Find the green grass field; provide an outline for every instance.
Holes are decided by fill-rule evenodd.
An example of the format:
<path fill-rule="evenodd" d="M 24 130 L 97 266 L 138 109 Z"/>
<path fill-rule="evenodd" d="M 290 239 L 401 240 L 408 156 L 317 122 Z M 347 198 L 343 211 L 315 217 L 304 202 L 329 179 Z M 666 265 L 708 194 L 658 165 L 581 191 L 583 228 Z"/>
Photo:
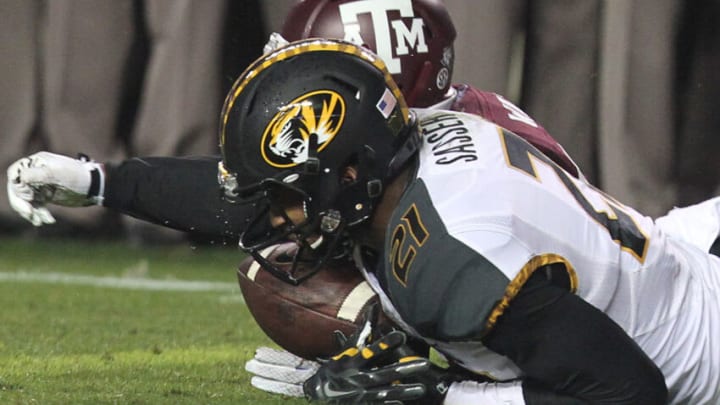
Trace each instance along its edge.
<path fill-rule="evenodd" d="M 236 280 L 235 269 L 242 257 L 236 249 L 205 246 L 193 247 L 189 243 L 171 247 L 135 248 L 119 243 L 44 240 L 32 242 L 0 238 L 0 404 L 307 404 L 305 400 L 269 395 L 251 387 L 244 365 L 258 345 L 272 345 L 255 324 L 243 302 Z"/>

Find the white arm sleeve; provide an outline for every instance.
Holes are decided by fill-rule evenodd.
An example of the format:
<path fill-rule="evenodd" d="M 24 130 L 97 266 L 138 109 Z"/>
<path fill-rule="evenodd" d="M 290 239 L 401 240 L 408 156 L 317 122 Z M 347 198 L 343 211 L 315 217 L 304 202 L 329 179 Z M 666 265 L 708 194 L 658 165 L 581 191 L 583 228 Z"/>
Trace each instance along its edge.
<path fill-rule="evenodd" d="M 520 381 L 505 383 L 480 383 L 472 381 L 454 382 L 450 387 L 443 403 L 445 405 L 489 404 L 508 405 L 525 405 L 522 389 Z"/>

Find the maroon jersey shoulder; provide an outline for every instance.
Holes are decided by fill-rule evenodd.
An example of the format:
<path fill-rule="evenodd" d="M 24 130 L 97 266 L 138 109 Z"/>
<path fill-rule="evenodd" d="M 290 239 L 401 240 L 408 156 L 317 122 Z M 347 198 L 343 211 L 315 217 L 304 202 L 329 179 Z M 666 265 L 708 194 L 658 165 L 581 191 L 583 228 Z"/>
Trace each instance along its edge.
<path fill-rule="evenodd" d="M 503 97 L 495 93 L 482 91 L 466 84 L 456 84 L 452 86 L 458 91 L 451 107 L 455 111 L 476 114 L 518 135 L 530 143 L 571 174 L 577 177 L 579 173 L 577 167 L 559 143 L 540 125 L 535 122 L 531 117 L 518 107 Z"/>

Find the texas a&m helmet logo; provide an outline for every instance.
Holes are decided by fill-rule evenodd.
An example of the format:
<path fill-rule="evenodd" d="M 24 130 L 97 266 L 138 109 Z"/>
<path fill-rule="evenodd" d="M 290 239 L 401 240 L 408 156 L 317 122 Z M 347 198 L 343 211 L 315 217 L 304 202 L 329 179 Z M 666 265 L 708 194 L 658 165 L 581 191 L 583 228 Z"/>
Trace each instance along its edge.
<path fill-rule="evenodd" d="M 321 151 L 329 145 L 341 128 L 345 117 L 346 107 L 343 97 L 335 91 L 329 90 L 317 90 L 303 95 L 293 100 L 282 108 L 271 120 L 264 131 L 261 143 L 261 151 L 264 161 L 273 167 L 282 168 L 289 168 L 305 162 L 308 157 L 309 143 L 312 136 L 316 137 L 318 151 Z"/>
<path fill-rule="evenodd" d="M 408 55 L 412 52 L 419 53 L 428 53 L 428 48 L 425 36 L 423 19 L 414 15 L 413 6 L 411 0 L 364 0 L 345 3 L 338 6 L 345 33 L 344 40 L 361 45 L 368 43 L 362 36 L 359 15 L 370 14 L 375 38 L 375 51 L 385 62 L 390 73 L 397 74 L 401 72 L 401 63 L 400 56 Z M 407 20 L 396 19 L 392 21 L 389 16 L 389 12 L 399 12 L 400 17 Z M 411 18 L 408 26 L 407 18 Z"/>

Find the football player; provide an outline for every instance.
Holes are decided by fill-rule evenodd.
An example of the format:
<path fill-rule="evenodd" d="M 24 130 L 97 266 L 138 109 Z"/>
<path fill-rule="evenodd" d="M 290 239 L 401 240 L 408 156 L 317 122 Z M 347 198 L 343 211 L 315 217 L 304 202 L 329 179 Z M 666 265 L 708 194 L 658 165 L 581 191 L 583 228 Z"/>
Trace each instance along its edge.
<path fill-rule="evenodd" d="M 401 329 L 348 348 L 324 363 L 301 386 L 309 399 L 339 403 L 410 401 L 451 404 L 551 404 L 574 403 L 652 404 L 673 403 L 715 404 L 720 402 L 720 259 L 694 244 L 665 232 L 654 221 L 573 176 L 519 136 L 476 115 L 441 110 L 409 109 L 381 59 L 348 42 L 315 39 L 293 43 L 261 58 L 240 77 L 226 100 L 223 112 L 221 176 L 227 198 L 254 200 L 276 229 L 273 234 L 260 234 L 249 226 L 240 243 L 256 256 L 279 234 L 298 241 L 320 234 L 325 242 L 352 243 L 356 263 L 382 300 L 384 310 Z M 426 359 L 401 352 L 407 335 L 420 339 L 478 378 L 439 373 Z M 256 181 L 241 186 L 233 179 L 242 172 Z"/>
<path fill-rule="evenodd" d="M 450 85 L 454 60 L 453 45 L 456 33 L 446 8 L 438 0 L 332 1 L 307 0 L 298 3 L 290 11 L 281 33 L 272 36 L 266 47 L 266 52 L 286 42 L 311 37 L 334 37 L 352 40 L 380 53 L 388 61 L 394 77 L 415 106 L 464 111 L 479 114 L 527 139 L 569 172 L 578 175 L 579 170 L 562 148 L 545 130 L 520 109 L 499 95 L 481 91 L 467 85 Z M 235 241 L 244 230 L 253 211 L 253 204 L 228 204 L 217 199 L 214 186 L 205 179 L 215 178 L 220 157 L 151 157 L 130 159 L 123 162 L 102 164 L 85 158 L 75 159 L 46 152 L 41 152 L 18 161 L 8 169 L 8 192 L 11 204 L 19 214 L 37 226 L 55 222 L 47 204 L 78 206 L 97 204 L 150 222 L 215 239 Z M 260 356 L 247 365 L 257 375 L 252 381 L 259 388 L 287 394 L 284 389 L 277 389 L 272 379 L 265 379 L 271 366 Z M 200 204 L 186 204 L 189 195 L 210 200 Z"/>
<path fill-rule="evenodd" d="M 37 225 L 55 221 L 45 205 L 49 203 L 68 205 L 100 204 L 149 221 L 187 231 L 219 237 L 235 238 L 246 229 L 250 215 L 254 210 L 252 204 L 230 204 L 217 199 L 214 185 L 208 179 L 216 177 L 218 158 L 195 157 L 183 158 L 141 158 L 128 160 L 118 165 L 79 160 L 42 152 L 19 161 L 8 170 L 8 190 L 17 211 Z M 545 131 L 516 107 L 494 94 L 480 92 L 466 86 L 455 86 L 444 91 L 435 92 L 434 106 L 440 108 L 448 106 L 481 114 L 486 118 L 512 130 L 527 139 L 570 173 L 577 174 L 575 165 Z M 306 1 L 297 6 L 297 10 L 317 7 L 313 15 L 336 20 L 342 16 L 340 6 L 346 3 L 372 4 L 385 13 L 386 30 L 400 25 L 390 17 L 395 14 L 411 33 L 419 17 L 430 38 L 444 41 L 444 45 L 431 46 L 426 44 L 428 49 L 443 49 L 434 59 L 424 59 L 430 52 L 413 52 L 401 57 L 401 67 L 413 62 L 429 71 L 433 64 L 444 67 L 438 55 L 447 56 L 455 35 L 453 30 L 443 36 L 426 28 L 431 26 L 448 28 L 447 24 L 431 24 L 431 20 L 443 21 L 447 13 L 436 1 L 412 1 L 412 10 L 408 14 L 407 1 L 372 2 L 364 1 L 316 2 Z M 431 90 L 446 73 L 425 74 L 406 83 L 420 83 L 422 78 L 430 78 L 425 86 Z M 368 35 L 377 36 L 373 24 L 360 30 L 364 43 L 372 49 L 374 40 L 364 38 Z M 357 16 L 360 27 L 369 23 L 367 16 Z M 417 37 L 410 46 L 424 50 Z M 243 173 L 233 179 L 241 184 L 246 183 Z M 282 31 L 288 37 L 296 40 L 289 27 Z M 406 74 L 403 69 L 392 77 L 403 79 Z M 353 27 L 352 19 L 342 24 Z M 334 12 L 322 13 L 324 6 Z M 452 63 L 446 74 L 451 74 Z M 376 16 L 371 10 L 366 13 Z M 193 199 L 204 200 L 193 203 Z"/>
<path fill-rule="evenodd" d="M 454 60 L 453 45 L 456 33 L 446 8 L 438 0 L 332 1 L 305 0 L 294 6 L 287 17 L 281 33 L 272 35 L 265 52 L 292 40 L 314 37 L 345 38 L 375 50 L 387 60 L 392 74 L 413 106 L 463 111 L 478 114 L 519 134 L 576 177 L 580 171 L 558 143 L 539 125 L 520 109 L 498 94 L 484 92 L 467 85 L 450 85 Z M 243 232 L 253 211 L 253 204 L 228 204 L 217 199 L 213 184 L 205 180 L 216 176 L 218 157 L 189 157 L 179 158 L 153 157 L 129 159 L 123 162 L 102 164 L 84 159 L 75 159 L 46 152 L 41 152 L 18 161 L 8 169 L 8 191 L 11 203 L 17 212 L 37 226 L 55 222 L 46 204 L 56 204 L 68 206 L 101 205 L 150 222 L 211 238 L 234 240 Z M 259 388 L 280 393 L 289 393 L 284 386 L 278 386 L 272 376 L 273 365 L 259 355 L 248 364 L 248 370 L 258 374 L 251 382 Z M 189 195 L 210 200 L 200 204 L 187 204 Z M 283 353 L 278 358 L 287 359 L 289 354 Z M 264 348 L 257 353 L 267 353 Z"/>

